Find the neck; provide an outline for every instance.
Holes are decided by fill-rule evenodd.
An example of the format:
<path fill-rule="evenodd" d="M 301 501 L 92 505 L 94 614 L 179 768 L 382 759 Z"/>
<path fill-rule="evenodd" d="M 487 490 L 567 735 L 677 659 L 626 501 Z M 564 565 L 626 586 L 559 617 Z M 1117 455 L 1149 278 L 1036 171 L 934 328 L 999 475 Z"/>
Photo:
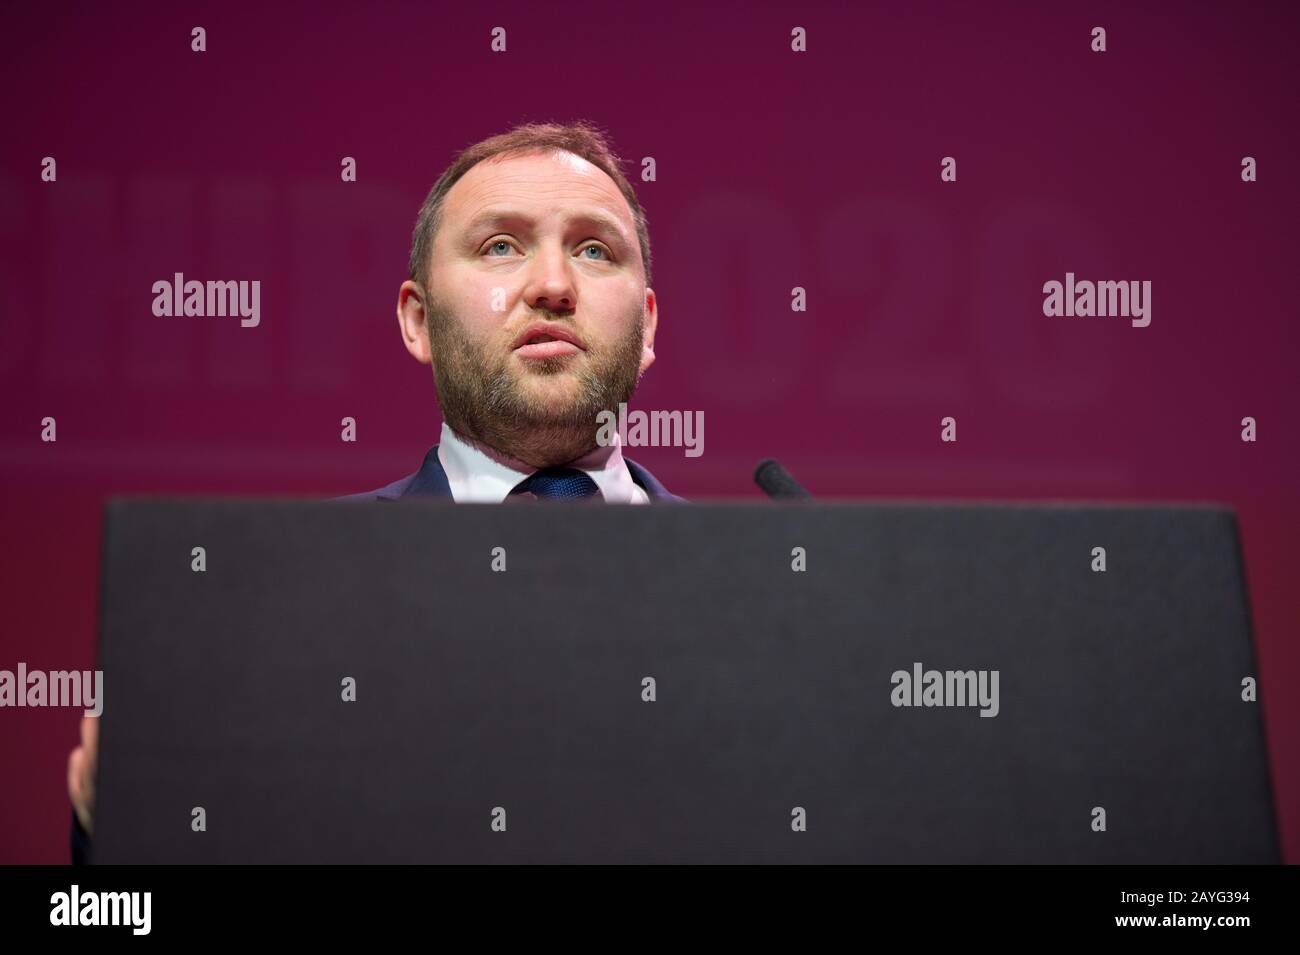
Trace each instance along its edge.
<path fill-rule="evenodd" d="M 590 428 L 578 429 L 562 427 L 537 427 L 525 429 L 474 429 L 465 427 L 463 422 L 448 422 L 448 426 L 459 437 L 485 453 L 520 471 L 561 466 L 571 463 L 597 448 L 595 433 Z"/>

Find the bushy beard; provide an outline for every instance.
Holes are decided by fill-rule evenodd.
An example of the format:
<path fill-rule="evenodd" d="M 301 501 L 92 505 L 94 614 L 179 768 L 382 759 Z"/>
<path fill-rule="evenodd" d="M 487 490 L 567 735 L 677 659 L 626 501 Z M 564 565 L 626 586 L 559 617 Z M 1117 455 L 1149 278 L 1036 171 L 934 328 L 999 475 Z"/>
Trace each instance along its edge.
<path fill-rule="evenodd" d="M 528 371 L 515 371 L 510 352 L 489 350 L 494 346 L 474 342 L 467 336 L 453 315 L 426 295 L 429 337 L 435 383 L 444 420 L 453 431 L 537 468 L 566 464 L 596 447 L 597 415 L 604 410 L 617 414 L 619 404 L 630 399 L 639 380 L 645 317 L 641 313 L 630 332 L 606 351 L 589 350 L 577 373 L 569 370 L 575 358 L 562 356 L 528 360 Z M 531 395 L 521 385 L 522 377 L 560 375 L 577 376 L 577 390 L 572 396 L 561 399 Z M 563 323 L 564 317 L 540 310 L 535 317 Z"/>

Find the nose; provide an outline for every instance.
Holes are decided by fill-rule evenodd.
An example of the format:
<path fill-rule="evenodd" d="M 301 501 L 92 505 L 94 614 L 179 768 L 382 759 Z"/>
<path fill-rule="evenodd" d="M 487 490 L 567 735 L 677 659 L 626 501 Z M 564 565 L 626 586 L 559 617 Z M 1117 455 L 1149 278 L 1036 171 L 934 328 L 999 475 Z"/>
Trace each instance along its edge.
<path fill-rule="evenodd" d="M 556 312 L 571 312 L 576 306 L 576 295 L 570 263 L 564 250 L 558 246 L 548 245 L 538 250 L 529 266 L 529 273 L 524 296 L 529 306 L 535 309 Z"/>

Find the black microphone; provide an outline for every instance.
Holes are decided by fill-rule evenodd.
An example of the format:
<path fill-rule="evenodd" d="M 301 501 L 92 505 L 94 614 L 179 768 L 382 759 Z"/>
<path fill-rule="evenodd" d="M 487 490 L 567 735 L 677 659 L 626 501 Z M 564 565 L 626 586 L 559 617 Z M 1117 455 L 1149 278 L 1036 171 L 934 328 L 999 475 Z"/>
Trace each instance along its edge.
<path fill-rule="evenodd" d="M 771 499 L 809 499 L 813 496 L 801 485 L 792 476 L 777 460 L 768 458 L 760 462 L 754 471 L 754 481 Z"/>

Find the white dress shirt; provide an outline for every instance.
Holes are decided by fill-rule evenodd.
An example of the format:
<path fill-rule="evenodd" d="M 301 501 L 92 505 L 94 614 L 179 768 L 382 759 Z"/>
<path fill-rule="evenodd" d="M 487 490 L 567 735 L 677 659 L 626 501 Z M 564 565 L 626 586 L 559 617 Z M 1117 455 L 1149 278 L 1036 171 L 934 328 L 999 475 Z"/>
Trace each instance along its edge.
<path fill-rule="evenodd" d="M 439 442 L 438 459 L 446 474 L 453 498 L 458 503 L 502 503 L 519 483 L 531 476 L 537 469 L 458 435 L 444 421 Z M 564 466 L 584 471 L 590 476 L 606 503 L 648 504 L 649 499 L 645 490 L 635 483 L 621 453 L 619 437 L 615 431 L 613 445 L 596 448 L 586 455 Z"/>

